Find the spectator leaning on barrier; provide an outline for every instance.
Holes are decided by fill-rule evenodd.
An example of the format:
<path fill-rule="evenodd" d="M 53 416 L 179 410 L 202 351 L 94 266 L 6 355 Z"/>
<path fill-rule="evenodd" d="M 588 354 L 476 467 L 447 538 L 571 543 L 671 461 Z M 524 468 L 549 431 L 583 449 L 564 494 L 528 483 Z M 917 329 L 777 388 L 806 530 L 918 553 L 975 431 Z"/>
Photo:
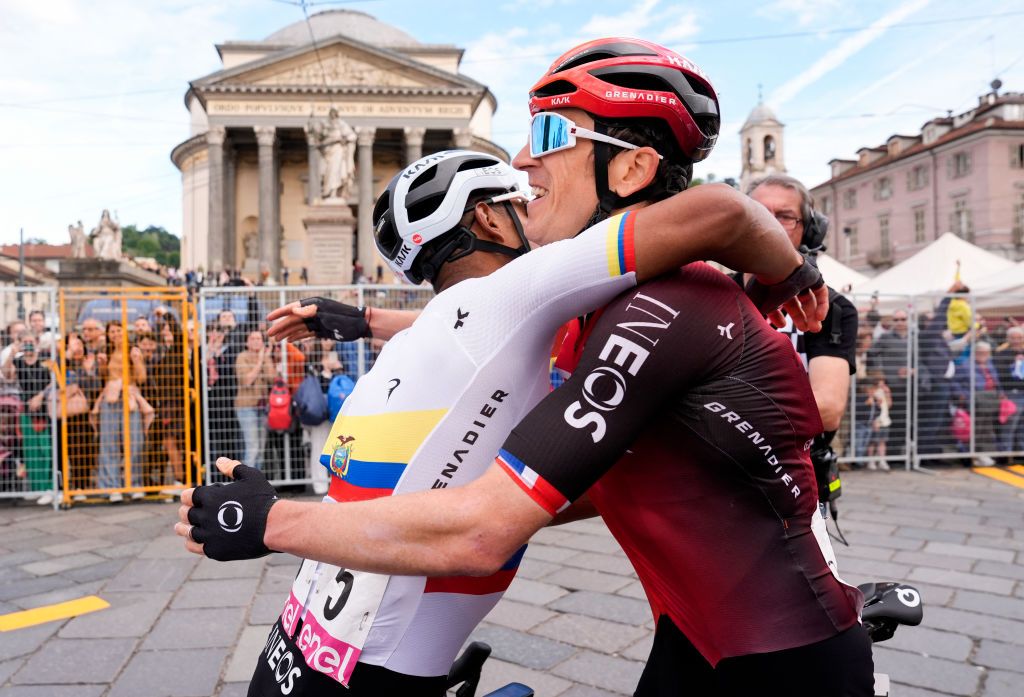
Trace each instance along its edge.
<path fill-rule="evenodd" d="M 922 454 L 938 454 L 955 447 L 950 428 L 950 407 L 954 392 L 953 381 L 956 371 L 954 361 L 954 345 L 958 345 L 962 340 L 955 340 L 947 325 L 948 308 L 955 298 L 947 295 L 932 312 L 921 318 L 918 335 L 917 387 L 918 391 L 917 426 L 917 451 Z M 953 294 L 962 284 L 957 280 L 948 292 Z"/>
<path fill-rule="evenodd" d="M 958 396 L 965 410 L 971 403 L 971 394 L 973 390 L 975 443 L 974 452 L 992 452 L 998 449 L 996 434 L 1002 388 L 992 358 L 992 345 L 986 341 L 978 341 L 974 348 L 974 360 L 968 368 L 957 375 Z M 974 458 L 974 464 L 981 466 L 989 466 L 995 464 L 995 460 L 989 455 L 979 455 Z"/>
<path fill-rule="evenodd" d="M 905 450 L 909 391 L 908 386 L 911 373 L 908 364 L 909 350 L 908 313 L 903 310 L 898 310 L 892 314 L 890 329 L 877 338 L 871 350 L 870 370 L 882 373 L 891 392 L 893 401 L 890 416 L 892 421 L 887 448 L 888 455 L 902 455 Z"/>
<path fill-rule="evenodd" d="M 12 349 L 1 367 L 7 379 L 14 379 L 18 385 L 23 408 L 20 418 L 20 456 L 25 468 L 26 485 L 29 492 L 48 492 L 37 496 L 41 505 L 52 503 L 53 475 L 51 442 L 50 417 L 45 402 L 48 387 L 51 381 L 50 368 L 38 348 L 35 337 L 29 332 L 21 334 L 19 339 L 12 344 Z"/>
<path fill-rule="evenodd" d="M 270 352 L 263 331 L 253 330 L 248 334 L 245 351 L 241 352 L 236 360 L 235 367 L 238 382 L 234 405 L 244 447 L 244 452 L 242 462 L 252 467 L 260 468 L 262 453 L 267 433 L 262 407 L 265 403 L 269 388 L 276 376 L 276 372 L 270 358 Z"/>
<path fill-rule="evenodd" d="M 88 422 L 90 408 L 102 388 L 102 382 L 98 374 L 95 354 L 86 354 L 84 343 L 77 333 L 69 333 L 65 339 L 65 355 L 62 398 L 67 403 L 65 408 L 57 401 L 58 431 L 57 445 L 59 453 L 58 467 L 62 467 L 66 458 L 68 467 L 68 487 L 73 490 L 95 487 L 95 481 L 98 450 Z M 64 447 L 65 437 L 67 444 L 66 451 Z"/>
<path fill-rule="evenodd" d="M 1024 450 L 1024 326 L 1010 326 L 1006 332 L 1006 343 L 996 350 L 993 359 L 999 380 L 1007 398 L 1013 402 L 1017 410 L 1007 418 L 1000 434 L 1000 449 L 1004 451 Z"/>

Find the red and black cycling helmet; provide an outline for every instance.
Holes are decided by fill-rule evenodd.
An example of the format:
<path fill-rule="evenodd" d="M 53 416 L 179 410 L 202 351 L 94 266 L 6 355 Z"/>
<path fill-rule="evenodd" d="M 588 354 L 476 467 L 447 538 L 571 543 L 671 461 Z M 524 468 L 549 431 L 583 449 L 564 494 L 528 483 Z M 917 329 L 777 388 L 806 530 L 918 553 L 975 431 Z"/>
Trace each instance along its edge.
<path fill-rule="evenodd" d="M 715 144 L 720 126 L 719 104 L 714 88 L 699 67 L 683 56 L 651 42 L 629 38 L 603 38 L 581 44 L 555 60 L 547 72 L 530 90 L 530 114 L 562 108 L 580 108 L 600 120 L 655 119 L 665 122 L 671 130 L 683 156 L 694 162 L 706 159 Z"/>

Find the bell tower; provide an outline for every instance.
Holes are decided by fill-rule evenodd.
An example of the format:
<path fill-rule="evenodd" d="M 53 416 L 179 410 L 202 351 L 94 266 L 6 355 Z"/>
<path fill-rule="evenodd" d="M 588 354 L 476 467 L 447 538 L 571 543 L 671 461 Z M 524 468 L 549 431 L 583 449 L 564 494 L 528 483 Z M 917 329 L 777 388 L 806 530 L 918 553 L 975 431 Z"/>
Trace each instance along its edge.
<path fill-rule="evenodd" d="M 783 138 L 784 134 L 784 126 L 768 106 L 764 104 L 759 84 L 758 104 L 751 112 L 740 130 L 742 163 L 740 185 L 741 191 L 746 191 L 750 182 L 768 174 L 777 173 L 785 173 Z"/>

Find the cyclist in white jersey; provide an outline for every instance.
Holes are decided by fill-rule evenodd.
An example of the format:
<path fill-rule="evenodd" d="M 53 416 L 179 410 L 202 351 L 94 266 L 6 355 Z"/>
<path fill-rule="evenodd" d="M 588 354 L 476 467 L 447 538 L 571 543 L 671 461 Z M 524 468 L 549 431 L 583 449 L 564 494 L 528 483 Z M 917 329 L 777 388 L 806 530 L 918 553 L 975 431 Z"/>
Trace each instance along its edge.
<path fill-rule="evenodd" d="M 439 291 L 413 326 L 388 342 L 371 371 L 361 379 L 336 420 L 323 455 L 333 479 L 327 501 L 351 501 L 467 483 L 482 474 L 512 427 L 548 392 L 548 361 L 556 331 L 564 321 L 601 305 L 637 282 L 709 253 L 725 263 L 759 272 L 770 282 L 807 270 L 772 218 L 732 190 L 712 187 L 688 191 L 643 212 L 614 216 L 572 239 L 547 246 L 504 266 L 524 245 L 517 215 L 507 199 L 518 191 L 510 167 L 480 153 L 448 152 L 423 158 L 395 177 L 375 209 L 377 245 L 397 259 L 395 246 L 411 242 L 402 270 L 413 279 L 428 278 Z M 441 694 L 449 665 L 469 633 L 498 600 L 515 573 L 521 550 L 496 573 L 478 577 L 479 569 L 466 568 L 462 576 L 389 576 L 351 571 L 306 560 L 260 660 L 249 694 L 317 694 L 346 681 L 356 694 Z M 263 552 L 262 531 L 272 498 L 250 508 L 237 483 L 222 488 L 204 487 L 185 493 L 180 534 L 194 536 L 188 547 L 219 559 L 247 558 Z M 710 251 L 687 241 L 688 230 L 709 227 L 726 248 Z M 638 269 L 632 231 L 637 214 L 651 219 L 640 244 L 644 265 Z M 234 525 L 232 501 L 242 513 L 236 533 L 221 533 Z M 260 476 L 243 468 L 235 476 L 250 482 Z M 387 545 L 388 531 L 380 530 L 380 545 Z M 790 294 L 816 279 L 809 277 Z"/>

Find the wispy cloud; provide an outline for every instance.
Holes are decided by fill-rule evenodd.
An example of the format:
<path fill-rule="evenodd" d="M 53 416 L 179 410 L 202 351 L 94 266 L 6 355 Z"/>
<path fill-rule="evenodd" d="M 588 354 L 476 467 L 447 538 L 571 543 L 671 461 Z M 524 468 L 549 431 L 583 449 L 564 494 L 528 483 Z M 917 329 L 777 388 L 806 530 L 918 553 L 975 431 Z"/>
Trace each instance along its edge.
<path fill-rule="evenodd" d="M 868 27 L 845 39 L 837 46 L 829 51 L 808 68 L 786 82 L 770 95 L 768 102 L 774 107 L 778 108 L 790 100 L 804 89 L 843 64 L 853 56 L 880 37 L 892 26 L 928 5 L 931 0 L 909 0 L 877 20 Z"/>
<path fill-rule="evenodd" d="M 837 16 L 849 9 L 851 3 L 845 3 L 841 0 L 776 0 L 756 10 L 756 15 L 767 18 L 777 19 L 783 16 L 794 18 L 799 26 L 804 27 L 825 21 L 833 25 Z"/>

